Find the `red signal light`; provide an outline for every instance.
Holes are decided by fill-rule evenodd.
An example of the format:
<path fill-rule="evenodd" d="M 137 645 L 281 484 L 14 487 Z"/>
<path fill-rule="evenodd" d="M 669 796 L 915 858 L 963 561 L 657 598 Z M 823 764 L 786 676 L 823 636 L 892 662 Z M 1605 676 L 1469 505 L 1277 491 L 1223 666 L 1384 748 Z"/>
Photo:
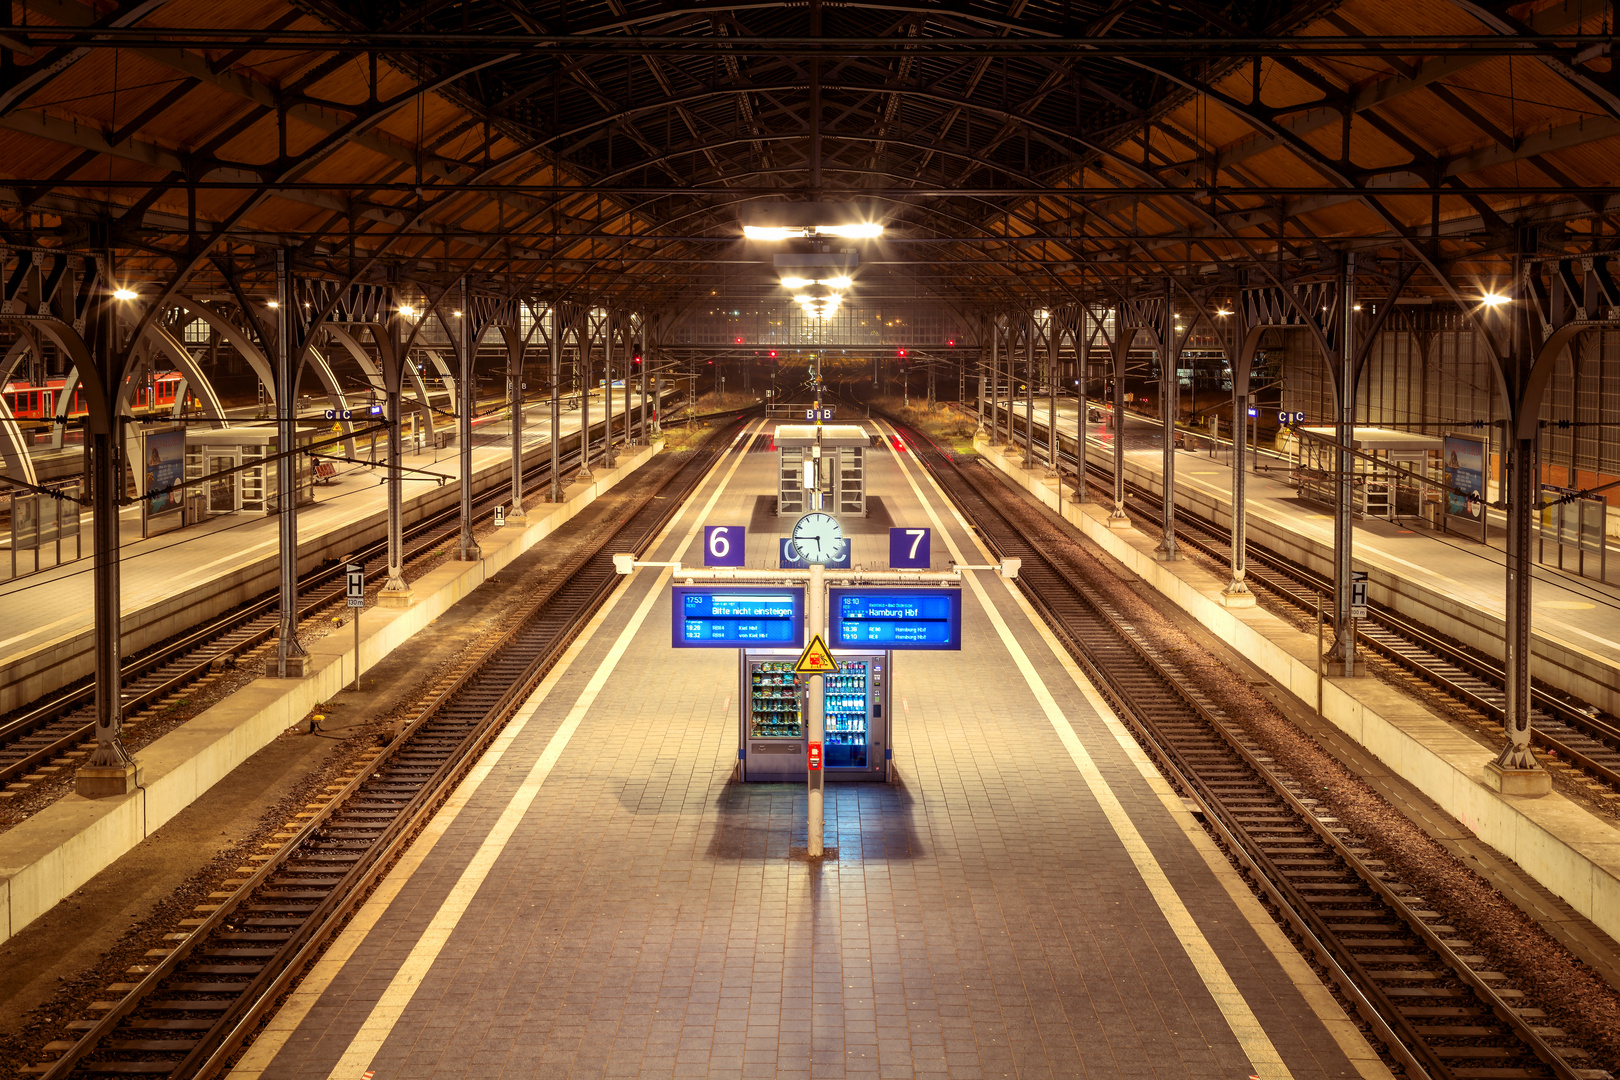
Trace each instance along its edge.
<path fill-rule="evenodd" d="M 956 343 L 955 339 L 949 339 L 947 343 L 949 347 L 955 347 Z"/>
<path fill-rule="evenodd" d="M 907 351 L 904 349 L 897 350 L 897 357 L 903 358 L 907 355 Z"/>
<path fill-rule="evenodd" d="M 776 358 L 778 354 L 776 350 L 769 350 L 769 358 Z"/>
<path fill-rule="evenodd" d="M 744 343 L 744 338 L 740 337 L 735 338 L 735 343 L 739 345 Z"/>

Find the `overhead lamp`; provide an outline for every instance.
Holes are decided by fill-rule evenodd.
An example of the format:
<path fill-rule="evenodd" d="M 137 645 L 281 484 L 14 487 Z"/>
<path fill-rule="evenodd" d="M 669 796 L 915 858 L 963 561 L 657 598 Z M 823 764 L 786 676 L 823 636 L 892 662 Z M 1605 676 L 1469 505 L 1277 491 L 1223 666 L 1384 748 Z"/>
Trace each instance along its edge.
<path fill-rule="evenodd" d="M 1481 297 L 1481 302 L 1488 307 L 1494 308 L 1510 302 L 1510 297 L 1492 292 L 1488 292 Z"/>
<path fill-rule="evenodd" d="M 1233 314 L 1232 310 L 1220 309 L 1215 312 L 1216 315 L 1220 317 L 1227 317 Z"/>
<path fill-rule="evenodd" d="M 818 284 L 835 289 L 846 289 L 852 286 L 852 278 L 848 276 L 839 276 L 820 280 L 819 279 Z"/>
<path fill-rule="evenodd" d="M 748 240 L 777 242 L 791 239 L 828 238 L 855 239 L 869 239 L 881 236 L 884 230 L 880 223 L 853 223 L 849 224 L 821 224 L 805 226 L 766 226 L 744 225 L 744 236 Z"/>
<path fill-rule="evenodd" d="M 133 290 L 126 288 L 117 288 L 114 292 L 114 298 L 121 301 L 129 301 L 137 298 L 138 294 Z"/>
<path fill-rule="evenodd" d="M 276 309 L 280 306 L 278 301 L 274 300 L 267 301 L 268 308 Z"/>
<path fill-rule="evenodd" d="M 413 307 L 407 304 L 402 304 L 398 309 L 398 313 L 405 318 L 410 318 L 414 317 L 416 313 Z"/>
<path fill-rule="evenodd" d="M 798 277 L 787 277 L 780 280 L 784 288 L 793 289 L 803 288 L 815 283 L 813 279 Z"/>

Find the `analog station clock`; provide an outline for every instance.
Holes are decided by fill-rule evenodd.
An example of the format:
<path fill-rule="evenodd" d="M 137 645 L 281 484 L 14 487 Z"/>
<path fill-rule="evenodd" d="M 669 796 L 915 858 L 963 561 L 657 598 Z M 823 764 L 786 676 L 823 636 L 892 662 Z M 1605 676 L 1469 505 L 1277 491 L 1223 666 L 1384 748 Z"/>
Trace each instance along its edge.
<path fill-rule="evenodd" d="M 832 515 L 819 511 L 806 514 L 796 521 L 790 535 L 793 546 L 800 559 L 807 563 L 828 563 L 837 561 L 842 557 L 845 541 L 839 523 Z"/>

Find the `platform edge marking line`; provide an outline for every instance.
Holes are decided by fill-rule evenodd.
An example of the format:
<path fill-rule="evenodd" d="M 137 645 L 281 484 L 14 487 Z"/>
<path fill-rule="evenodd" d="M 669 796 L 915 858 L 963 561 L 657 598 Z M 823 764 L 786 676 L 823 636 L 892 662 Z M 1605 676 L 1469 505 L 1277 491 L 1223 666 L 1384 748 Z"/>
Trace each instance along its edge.
<path fill-rule="evenodd" d="M 1292 1074 L 1188 909 L 1096 764 L 974 572 L 963 573 L 1051 725 L 1108 820 L 1163 915 L 1261 1080 L 1291 1080 Z M 959 547 L 944 529 L 933 504 L 925 496 L 910 470 L 896 453 L 895 458 L 912 489 L 959 564 L 963 561 Z M 1002 579 L 1009 589 L 1016 593 L 1010 580 Z"/>
<path fill-rule="evenodd" d="M 662 586 L 673 573 L 672 567 L 663 568 L 564 720 L 453 887 L 328 1076 L 332 1080 L 358 1075 L 369 1067 L 402 1016 L 483 883 L 540 792 L 540 788 L 641 627 L 655 602 L 663 595 Z M 746 432 L 727 449 L 736 457 L 674 552 L 677 558 L 684 552 L 743 461 L 754 436 Z"/>
<path fill-rule="evenodd" d="M 275 1014 L 232 1070 L 232 1076 L 255 1080 L 267 1069 L 394 900 L 490 774 L 499 766 L 505 754 L 627 593 L 626 589 L 617 587 L 510 722 L 427 826 L 332 945 Z M 673 522 L 654 541 L 654 547 L 666 539 Z M 683 550 L 695 534 L 691 529 L 683 542 Z M 724 478 L 728 483 L 737 466 L 733 466 Z"/>

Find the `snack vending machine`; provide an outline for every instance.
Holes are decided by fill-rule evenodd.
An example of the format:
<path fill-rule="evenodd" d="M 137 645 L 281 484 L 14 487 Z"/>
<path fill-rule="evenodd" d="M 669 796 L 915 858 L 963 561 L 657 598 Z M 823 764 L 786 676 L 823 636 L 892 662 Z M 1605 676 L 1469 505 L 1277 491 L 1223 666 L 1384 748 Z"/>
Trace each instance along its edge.
<path fill-rule="evenodd" d="M 807 685 L 792 670 L 799 653 L 795 650 L 743 650 L 741 666 L 741 708 L 740 755 L 744 781 L 803 782 L 807 776 Z M 825 721 L 823 756 L 827 782 L 885 781 L 889 778 L 888 689 L 889 653 L 835 652 L 839 673 L 823 676 Z"/>

